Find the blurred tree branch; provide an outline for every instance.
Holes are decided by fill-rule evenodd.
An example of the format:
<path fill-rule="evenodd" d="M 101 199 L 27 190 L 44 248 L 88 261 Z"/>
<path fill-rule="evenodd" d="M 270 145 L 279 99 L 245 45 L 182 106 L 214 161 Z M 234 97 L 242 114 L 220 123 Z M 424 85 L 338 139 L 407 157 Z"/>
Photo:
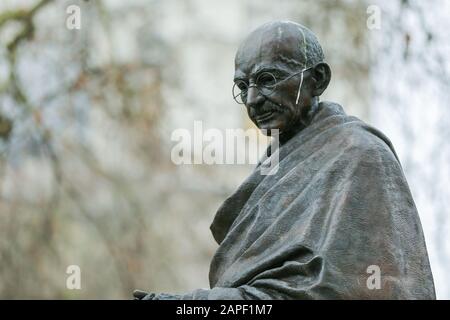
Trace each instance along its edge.
<path fill-rule="evenodd" d="M 15 68 L 17 56 L 16 55 L 19 45 L 25 40 L 29 40 L 34 36 L 35 26 L 33 20 L 34 16 L 45 6 L 54 0 L 41 0 L 28 10 L 23 10 L 23 9 L 4 12 L 5 13 L 0 14 L 0 29 L 8 22 L 13 21 L 17 21 L 22 23 L 22 30 L 7 44 L 8 56 L 8 60 L 10 67 L 9 82 L 10 86 L 10 90 L 14 98 L 30 112 L 34 109 L 32 107 L 29 103 L 21 87 L 17 78 L 17 74 Z"/>

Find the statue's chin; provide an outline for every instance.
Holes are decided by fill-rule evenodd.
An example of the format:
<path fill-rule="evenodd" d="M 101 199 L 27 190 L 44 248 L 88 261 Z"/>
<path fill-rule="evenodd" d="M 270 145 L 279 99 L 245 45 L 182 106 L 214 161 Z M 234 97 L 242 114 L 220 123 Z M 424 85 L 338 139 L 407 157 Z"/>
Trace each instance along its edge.
<path fill-rule="evenodd" d="M 273 136 L 278 135 L 281 131 L 279 123 L 273 122 L 267 122 L 269 123 L 258 124 L 258 127 L 264 135 L 269 136 Z"/>

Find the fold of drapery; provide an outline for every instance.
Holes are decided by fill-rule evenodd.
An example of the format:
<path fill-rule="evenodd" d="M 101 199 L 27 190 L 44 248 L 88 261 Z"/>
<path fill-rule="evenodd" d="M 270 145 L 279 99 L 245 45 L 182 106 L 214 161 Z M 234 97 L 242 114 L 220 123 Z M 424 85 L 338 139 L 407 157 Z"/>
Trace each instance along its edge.
<path fill-rule="evenodd" d="M 434 286 L 420 220 L 400 164 L 391 143 L 382 133 L 354 117 L 347 116 L 339 105 L 322 101 L 311 123 L 279 148 L 279 170 L 273 175 L 261 175 L 259 166 L 220 207 L 211 226 L 212 233 L 219 245 L 210 266 L 210 289 L 200 289 L 172 298 L 191 299 L 435 299 Z M 375 278 L 379 270 L 379 283 Z"/>

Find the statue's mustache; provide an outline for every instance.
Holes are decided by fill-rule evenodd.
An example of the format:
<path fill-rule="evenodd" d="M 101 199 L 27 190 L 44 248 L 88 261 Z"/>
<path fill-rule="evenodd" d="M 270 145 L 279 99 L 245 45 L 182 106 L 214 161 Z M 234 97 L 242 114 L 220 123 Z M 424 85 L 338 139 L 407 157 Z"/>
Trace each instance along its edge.
<path fill-rule="evenodd" d="M 252 110 L 251 115 L 253 117 L 257 117 L 261 115 L 265 114 L 269 112 L 281 112 L 286 109 L 280 104 L 274 102 L 268 99 L 267 99 L 261 107 L 256 109 L 254 108 L 250 109 Z"/>

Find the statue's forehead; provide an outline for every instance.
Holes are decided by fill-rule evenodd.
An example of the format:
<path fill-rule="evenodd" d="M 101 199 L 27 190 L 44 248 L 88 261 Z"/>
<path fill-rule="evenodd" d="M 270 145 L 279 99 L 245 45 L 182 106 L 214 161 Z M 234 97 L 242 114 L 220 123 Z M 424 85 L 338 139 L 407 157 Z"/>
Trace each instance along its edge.
<path fill-rule="evenodd" d="M 257 71 L 261 68 L 268 67 L 290 70 L 295 67 L 302 64 L 298 59 L 301 47 L 303 44 L 300 37 L 290 29 L 283 28 L 281 25 L 276 27 L 264 29 L 251 34 L 241 46 L 238 51 L 235 63 L 236 73 L 242 76 L 249 76 Z"/>

